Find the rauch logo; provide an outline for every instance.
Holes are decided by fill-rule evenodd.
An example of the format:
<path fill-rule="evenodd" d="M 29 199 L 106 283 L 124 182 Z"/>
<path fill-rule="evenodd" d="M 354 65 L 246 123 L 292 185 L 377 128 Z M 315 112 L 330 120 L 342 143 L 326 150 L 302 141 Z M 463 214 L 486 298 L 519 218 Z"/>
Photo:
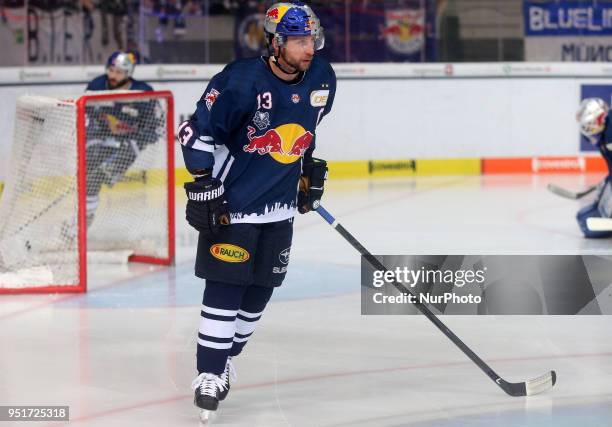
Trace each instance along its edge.
<path fill-rule="evenodd" d="M 238 246 L 230 244 L 214 244 L 210 249 L 212 256 L 222 261 L 233 263 L 239 263 L 247 261 L 250 257 L 250 254 L 244 249 Z"/>

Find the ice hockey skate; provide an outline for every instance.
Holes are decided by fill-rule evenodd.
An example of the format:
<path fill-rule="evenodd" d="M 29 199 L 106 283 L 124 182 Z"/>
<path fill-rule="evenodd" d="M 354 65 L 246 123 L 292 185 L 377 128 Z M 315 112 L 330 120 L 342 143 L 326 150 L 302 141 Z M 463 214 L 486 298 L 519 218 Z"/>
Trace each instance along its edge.
<path fill-rule="evenodd" d="M 194 403 L 200 410 L 200 422 L 205 425 L 209 424 L 214 420 L 220 399 L 220 393 L 226 389 L 223 379 L 219 376 L 209 373 L 201 373 L 192 383 L 192 388 L 194 391 Z"/>
<path fill-rule="evenodd" d="M 232 362 L 232 357 L 228 357 L 228 358 L 224 372 L 221 374 L 221 378 L 225 385 L 225 389 L 221 390 L 219 396 L 219 401 L 223 401 L 227 396 L 231 387 L 231 383 L 237 381 L 237 376 L 235 368 Z"/>

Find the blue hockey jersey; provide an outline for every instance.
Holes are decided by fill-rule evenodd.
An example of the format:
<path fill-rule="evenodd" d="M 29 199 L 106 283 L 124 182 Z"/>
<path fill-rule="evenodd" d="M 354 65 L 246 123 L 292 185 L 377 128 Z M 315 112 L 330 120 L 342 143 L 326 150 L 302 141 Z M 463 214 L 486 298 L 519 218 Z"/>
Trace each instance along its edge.
<path fill-rule="evenodd" d="M 109 90 L 108 85 L 108 79 L 106 74 L 99 76 L 95 78 L 87 84 L 86 90 L 91 91 L 98 91 Z M 150 85 L 145 82 L 133 79 L 130 79 L 130 86 L 128 90 L 153 91 L 153 89 Z"/>
<path fill-rule="evenodd" d="M 336 91 L 336 77 L 331 65 L 319 56 L 315 56 L 309 69 L 295 82 L 286 82 L 275 76 L 269 67 L 266 57 L 238 60 L 226 66 L 223 71 L 213 77 L 197 105 L 197 109 L 190 119 L 191 126 L 199 137 L 181 141 L 186 166 L 190 172 L 213 167 L 213 175 L 223 181 L 232 223 L 264 223 L 284 220 L 295 216 L 298 185 L 304 155 L 311 155 L 315 147 L 316 127 L 331 109 Z"/>

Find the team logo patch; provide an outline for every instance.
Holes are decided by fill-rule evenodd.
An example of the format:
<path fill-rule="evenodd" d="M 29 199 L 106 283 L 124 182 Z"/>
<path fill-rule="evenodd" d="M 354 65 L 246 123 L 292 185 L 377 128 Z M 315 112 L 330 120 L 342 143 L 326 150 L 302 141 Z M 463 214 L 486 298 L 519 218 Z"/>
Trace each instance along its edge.
<path fill-rule="evenodd" d="M 293 103 L 297 104 L 298 103 L 300 102 L 300 96 L 297 94 L 293 94 L 291 99 Z"/>
<path fill-rule="evenodd" d="M 329 90 L 319 90 L 311 92 L 310 99 L 311 106 L 316 107 L 322 107 L 326 105 L 328 100 L 329 94 Z"/>
<path fill-rule="evenodd" d="M 212 256 L 222 261 L 232 263 L 241 263 L 246 261 L 250 258 L 250 254 L 244 249 L 238 246 L 230 244 L 223 243 L 219 243 L 214 245 L 210 247 L 210 252 Z"/>
<path fill-rule="evenodd" d="M 290 253 L 290 247 L 289 247 L 280 252 L 279 257 L 280 262 L 283 264 L 287 265 L 289 261 Z"/>
<path fill-rule="evenodd" d="M 270 126 L 270 122 L 269 113 L 267 112 L 256 111 L 255 115 L 253 119 L 254 124 L 261 130 L 265 129 Z"/>
<path fill-rule="evenodd" d="M 205 94 L 204 98 L 206 103 L 206 105 L 209 111 L 211 110 L 212 106 L 216 100 L 220 93 L 216 89 L 212 88 L 209 92 Z"/>

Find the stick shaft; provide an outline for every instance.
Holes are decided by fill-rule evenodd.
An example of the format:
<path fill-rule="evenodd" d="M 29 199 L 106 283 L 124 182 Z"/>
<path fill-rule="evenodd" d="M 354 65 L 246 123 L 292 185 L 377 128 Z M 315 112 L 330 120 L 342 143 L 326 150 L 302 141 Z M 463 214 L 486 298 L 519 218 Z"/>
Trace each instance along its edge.
<path fill-rule="evenodd" d="M 486 374 L 492 380 L 501 387 L 499 382 L 500 376 L 485 362 L 475 353 L 453 332 L 424 304 L 416 298 L 413 298 L 414 304 L 429 320 Z M 319 206 L 317 212 L 349 243 L 377 270 L 388 271 L 388 269 L 375 257 L 347 230 L 340 224 L 335 219 L 323 206 Z M 391 284 L 399 291 L 406 294 L 415 295 L 412 291 L 394 280 Z"/>

